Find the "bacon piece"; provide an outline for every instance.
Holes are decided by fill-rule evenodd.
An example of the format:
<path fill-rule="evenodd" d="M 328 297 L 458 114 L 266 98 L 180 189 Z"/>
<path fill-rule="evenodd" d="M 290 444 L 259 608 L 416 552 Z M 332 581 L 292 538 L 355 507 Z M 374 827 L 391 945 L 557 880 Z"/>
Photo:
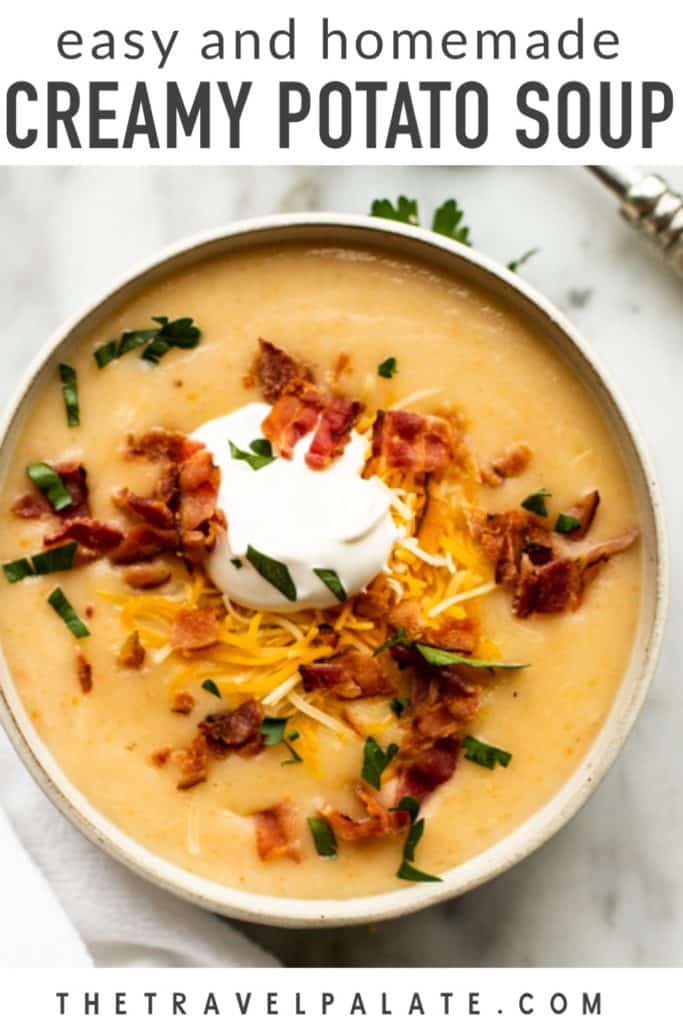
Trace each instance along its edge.
<path fill-rule="evenodd" d="M 261 428 L 265 437 L 271 441 L 281 457 L 291 458 L 295 444 L 316 426 L 320 412 L 323 406 L 323 398 L 321 393 L 313 384 L 297 381 L 292 389 L 286 392 L 279 397 L 264 421 Z"/>
<path fill-rule="evenodd" d="M 174 696 L 171 706 L 171 712 L 188 715 L 193 709 L 196 702 L 194 697 L 189 691 L 179 691 Z"/>
<path fill-rule="evenodd" d="M 410 815 L 404 811 L 389 811 L 363 783 L 356 783 L 352 789 L 365 808 L 367 816 L 361 819 L 354 819 L 330 805 L 325 805 L 320 813 L 327 821 L 338 839 L 351 842 L 385 837 L 394 835 L 406 828 L 410 822 Z"/>
<path fill-rule="evenodd" d="M 211 646 L 218 642 L 219 636 L 219 624 L 216 610 L 211 607 L 192 609 L 181 609 L 175 617 L 171 631 L 170 642 L 172 647 L 186 652 L 198 650 Z"/>
<path fill-rule="evenodd" d="M 467 619 L 457 620 L 448 620 L 437 626 L 429 623 L 423 615 L 419 601 L 413 600 L 404 600 L 395 606 L 389 614 L 388 621 L 391 628 L 396 631 L 403 629 L 409 636 L 411 640 L 417 640 L 433 646 L 470 655 L 475 650 L 478 639 L 478 625 L 472 620 Z"/>
<path fill-rule="evenodd" d="M 178 552 L 180 548 L 180 539 L 177 529 L 161 529 L 145 524 L 140 524 L 132 527 L 127 531 L 120 544 L 110 555 L 111 561 L 115 564 L 129 565 L 133 563 L 151 560 L 163 552 Z"/>
<path fill-rule="evenodd" d="M 418 751 L 399 765 L 399 779 L 396 799 L 400 800 L 403 796 L 411 795 L 421 802 L 438 787 L 450 779 L 455 770 L 459 745 L 458 739 L 454 737 L 440 739 L 427 748 Z"/>
<path fill-rule="evenodd" d="M 113 495 L 114 504 L 119 508 L 129 512 L 141 519 L 151 526 L 163 529 L 174 528 L 174 518 L 173 513 L 165 501 L 158 498 L 150 498 L 142 497 L 132 492 L 128 488 L 124 488 Z"/>
<path fill-rule="evenodd" d="M 431 415 L 424 416 L 413 412 L 397 410 L 378 412 L 373 428 L 373 456 L 380 458 L 390 467 L 417 473 L 431 473 L 438 475 L 443 473 L 455 456 L 455 436 L 451 423 L 442 417 Z"/>
<path fill-rule="evenodd" d="M 254 814 L 254 822 L 258 855 L 262 861 L 268 861 L 282 857 L 287 857 L 297 862 L 301 860 L 300 843 L 293 836 L 296 819 L 296 814 L 289 800 L 267 808 Z"/>
<path fill-rule="evenodd" d="M 189 437 L 184 433 L 177 431 L 170 431 L 160 427 L 151 429 L 137 439 L 129 435 L 127 446 L 127 456 L 132 457 L 140 456 L 155 461 L 169 461 L 175 463 L 183 462 L 205 446 L 202 443 Z"/>
<path fill-rule="evenodd" d="M 146 652 L 140 641 L 138 630 L 137 630 L 128 635 L 121 648 L 118 657 L 118 662 L 121 666 L 129 668 L 137 669 L 141 668 L 145 660 Z"/>
<path fill-rule="evenodd" d="M 615 539 L 595 546 L 579 556 L 557 558 L 541 566 L 535 566 L 527 556 L 523 556 L 520 575 L 513 598 L 513 605 L 516 615 L 522 619 L 535 612 L 544 613 L 555 613 L 576 609 L 580 604 L 586 586 L 598 568 L 607 563 L 612 556 L 629 548 L 637 539 L 639 531 L 634 529 Z"/>
<path fill-rule="evenodd" d="M 492 487 L 499 487 L 507 478 L 519 476 L 525 471 L 531 459 L 532 451 L 526 443 L 518 443 L 507 448 L 501 456 L 481 468 L 480 475 L 483 483 Z"/>
<path fill-rule="evenodd" d="M 342 396 L 338 395 L 332 397 L 323 410 L 305 460 L 310 469 L 323 470 L 337 457 L 342 454 L 350 438 L 351 431 L 363 408 L 361 403 Z"/>
<path fill-rule="evenodd" d="M 563 535 L 570 540 L 579 540 L 585 537 L 593 522 L 600 502 L 600 495 L 598 490 L 593 490 L 582 497 L 564 514 L 575 519 L 579 522 L 579 527 L 575 530 Z"/>
<path fill-rule="evenodd" d="M 312 373 L 306 365 L 296 360 L 283 350 L 263 339 L 259 339 L 259 350 L 254 367 L 254 373 L 259 383 L 265 400 L 270 403 L 275 403 L 283 394 L 289 385 L 295 381 L 312 381 Z"/>
<path fill-rule="evenodd" d="M 45 546 L 51 546 L 66 540 L 74 540 L 91 551 L 99 554 L 111 550 L 119 545 L 124 537 L 118 526 L 88 517 L 80 517 L 68 520 L 55 532 L 45 537 L 43 542 Z"/>
<path fill-rule="evenodd" d="M 214 514 L 220 481 L 220 470 L 213 464 L 211 454 L 206 450 L 201 450 L 193 455 L 180 466 L 179 479 L 180 496 L 179 523 L 181 531 L 192 532 L 210 520 Z"/>
<path fill-rule="evenodd" d="M 172 574 L 170 567 L 163 562 L 153 562 L 144 564 L 134 564 L 125 569 L 123 573 L 123 578 L 128 585 L 137 589 L 152 589 L 162 585 L 170 579 Z"/>
<path fill-rule="evenodd" d="M 91 692 L 93 686 L 92 671 L 92 667 L 80 650 L 77 654 L 77 672 L 79 684 L 82 692 L 86 694 Z"/>
<path fill-rule="evenodd" d="M 305 690 L 309 692 L 315 689 L 323 689 L 331 695 L 344 700 L 350 700 L 381 695 L 389 695 L 397 692 L 394 684 L 388 679 L 380 661 L 371 655 L 350 648 L 328 659 L 322 659 L 313 663 L 300 665 L 299 669 Z"/>
<path fill-rule="evenodd" d="M 204 735 L 198 734 L 188 748 L 184 749 L 180 760 L 180 778 L 177 784 L 177 789 L 184 790 L 190 788 L 197 784 L 206 780 L 208 773 L 208 748 Z"/>
<path fill-rule="evenodd" d="M 86 516 L 90 513 L 86 470 L 79 461 L 64 461 L 49 464 L 61 479 L 72 499 L 70 505 L 58 511 L 53 508 L 44 494 L 37 489 L 18 498 L 12 506 L 13 513 L 22 518 L 43 518 L 49 516 L 54 516 L 64 519 Z"/>
<path fill-rule="evenodd" d="M 245 701 L 232 711 L 219 713 L 207 716 L 198 726 L 210 749 L 214 754 L 224 757 L 234 751 L 246 754 L 258 753 L 264 743 L 260 731 L 264 716 L 263 707 L 259 701 L 251 698 Z"/>
<path fill-rule="evenodd" d="M 534 565 L 543 565 L 556 555 L 556 544 L 550 531 L 541 517 L 522 508 L 496 514 L 487 513 L 480 509 L 465 509 L 466 524 L 473 539 L 480 544 L 486 557 L 495 565 L 496 583 L 515 584 L 519 573 L 522 557 L 525 553 Z"/>
<path fill-rule="evenodd" d="M 355 597 L 353 606 L 355 615 L 370 619 L 376 622 L 385 620 L 398 599 L 395 592 L 382 577 L 377 577 L 367 588 Z"/>

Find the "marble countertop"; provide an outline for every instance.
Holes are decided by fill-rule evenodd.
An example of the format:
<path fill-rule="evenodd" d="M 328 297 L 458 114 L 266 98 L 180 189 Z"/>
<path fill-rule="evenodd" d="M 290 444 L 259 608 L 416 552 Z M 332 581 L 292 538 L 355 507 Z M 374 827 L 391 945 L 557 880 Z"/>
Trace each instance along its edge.
<path fill-rule="evenodd" d="M 0 400 L 8 399 L 25 364 L 59 322 L 104 289 L 130 266 L 184 235 L 240 217 L 272 212 L 313 209 L 365 212 L 375 196 L 415 195 L 426 212 L 452 194 L 464 207 L 476 247 L 505 263 L 535 245 L 541 249 L 522 273 L 570 317 L 590 341 L 640 423 L 659 475 L 669 522 L 672 560 L 672 603 L 662 659 L 650 696 L 625 750 L 592 800 L 558 836 L 520 866 L 468 896 L 409 917 L 377 926 L 306 933 L 239 925 L 288 964 L 324 966 L 385 965 L 452 966 L 673 965 L 683 962 L 683 890 L 680 867 L 683 818 L 681 751 L 683 703 L 675 696 L 683 654 L 683 535 L 676 518 L 683 504 L 679 438 L 683 424 L 680 385 L 683 375 L 683 287 L 616 216 L 614 200 L 583 170 L 576 168 L 129 168 L 0 168 L 0 220 L 4 244 L 0 265 L 0 298 L 4 327 Z M 683 167 L 664 171 L 673 185 L 683 190 Z"/>

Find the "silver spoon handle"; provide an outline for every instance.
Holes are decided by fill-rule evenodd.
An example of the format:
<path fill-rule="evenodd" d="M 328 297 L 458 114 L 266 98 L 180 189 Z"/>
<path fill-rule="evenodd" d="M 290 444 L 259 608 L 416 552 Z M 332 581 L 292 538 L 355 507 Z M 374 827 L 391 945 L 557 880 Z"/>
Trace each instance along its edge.
<path fill-rule="evenodd" d="M 675 272 L 683 278 L 683 197 L 668 186 L 667 182 L 658 175 L 644 173 L 632 168 L 620 168 L 609 166 L 592 166 L 588 169 L 621 199 L 621 212 L 625 219 L 651 240 L 656 243 Z"/>

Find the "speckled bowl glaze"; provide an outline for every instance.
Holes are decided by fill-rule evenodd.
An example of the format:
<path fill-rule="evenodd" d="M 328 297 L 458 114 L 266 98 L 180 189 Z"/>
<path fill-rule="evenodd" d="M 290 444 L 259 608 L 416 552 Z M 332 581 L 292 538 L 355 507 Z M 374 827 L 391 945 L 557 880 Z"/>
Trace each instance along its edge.
<path fill-rule="evenodd" d="M 521 861 L 554 835 L 581 807 L 614 761 L 639 712 L 653 674 L 662 633 L 667 597 L 667 553 L 657 486 L 634 424 L 584 341 L 553 306 L 518 277 L 477 252 L 426 230 L 362 216 L 327 214 L 300 214 L 274 216 L 241 222 L 184 241 L 140 268 L 54 334 L 32 366 L 0 426 L 0 468 L 8 456 L 21 414 L 36 382 L 54 370 L 64 346 L 83 337 L 102 317 L 157 278 L 207 257 L 266 244 L 294 241 L 315 244 L 343 244 L 382 249 L 425 262 L 489 290 L 533 323 L 563 358 L 600 405 L 629 472 L 642 524 L 643 564 L 642 607 L 633 654 L 608 718 L 582 762 L 556 795 L 511 834 L 472 859 L 445 873 L 442 884 L 431 886 L 412 885 L 390 893 L 342 900 L 307 900 L 270 897 L 223 886 L 194 875 L 152 854 L 104 818 L 69 781 L 37 734 L 20 701 L 4 657 L 0 652 L 0 718 L 23 762 L 51 800 L 87 838 L 136 873 L 183 898 L 225 916 L 289 927 L 310 927 L 358 924 L 399 916 L 457 896 L 494 877 Z"/>

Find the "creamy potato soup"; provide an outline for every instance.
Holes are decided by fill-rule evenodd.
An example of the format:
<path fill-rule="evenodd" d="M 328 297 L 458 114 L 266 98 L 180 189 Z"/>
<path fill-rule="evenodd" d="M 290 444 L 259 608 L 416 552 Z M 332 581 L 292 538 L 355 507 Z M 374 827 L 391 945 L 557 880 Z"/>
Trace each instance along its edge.
<path fill-rule="evenodd" d="M 283 245 L 211 259 L 156 282 L 97 325 L 32 392 L 6 468 L 2 494 L 0 638 L 19 694 L 36 728 L 68 776 L 100 812 L 154 853 L 216 883 L 283 897 L 350 898 L 417 884 L 438 885 L 440 876 L 507 835 L 547 801 L 572 774 L 606 718 L 628 661 L 639 614 L 641 558 L 635 507 L 626 471 L 600 412 L 575 376 L 530 326 L 491 295 L 427 266 L 368 251 Z"/>

